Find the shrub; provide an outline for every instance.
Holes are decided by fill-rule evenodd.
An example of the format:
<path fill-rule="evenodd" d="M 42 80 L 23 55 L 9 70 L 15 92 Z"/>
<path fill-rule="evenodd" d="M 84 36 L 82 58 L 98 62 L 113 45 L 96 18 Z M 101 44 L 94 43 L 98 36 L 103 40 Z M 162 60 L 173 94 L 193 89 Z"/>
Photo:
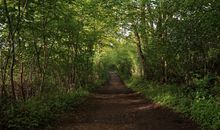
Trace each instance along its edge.
<path fill-rule="evenodd" d="M 57 115 L 59 113 L 66 111 L 83 102 L 88 94 L 88 91 L 87 91 L 83 89 L 78 89 L 78 90 L 67 93 L 63 92 L 64 91 L 59 91 L 43 96 L 34 97 L 26 101 L 27 102 L 18 103 L 15 105 L 8 105 L 3 112 L 4 118 L 4 124 L 1 125 L 3 125 L 9 129 L 14 129 L 18 130 L 31 129 L 42 127 L 50 123 Z"/>

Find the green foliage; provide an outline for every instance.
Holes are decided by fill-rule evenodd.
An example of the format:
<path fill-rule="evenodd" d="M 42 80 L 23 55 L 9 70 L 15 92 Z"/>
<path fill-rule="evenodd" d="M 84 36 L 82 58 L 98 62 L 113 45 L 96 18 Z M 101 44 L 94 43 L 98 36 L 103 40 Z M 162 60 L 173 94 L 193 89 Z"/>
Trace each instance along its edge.
<path fill-rule="evenodd" d="M 219 121 L 215 122 L 219 118 L 208 116 L 213 114 L 208 107 L 212 108 L 218 114 L 218 109 L 214 104 L 216 99 L 220 97 L 219 77 L 220 73 L 220 34 L 220 24 L 219 20 L 220 16 L 220 2 L 216 0 L 186 0 L 182 1 L 174 0 L 127 0 L 123 1 L 111 0 L 76 0 L 72 1 L 68 0 L 37 0 L 27 1 L 1 0 L 0 5 L 0 96 L 0 115 L 6 115 L 0 120 L 4 120 L 2 125 L 10 125 L 10 128 L 20 128 L 17 122 L 22 122 L 21 128 L 26 125 L 25 129 L 29 129 L 49 120 L 52 116 L 53 111 L 57 112 L 69 106 L 71 101 L 78 102 L 70 95 L 59 91 L 59 90 L 68 91 L 83 87 L 92 91 L 96 88 L 96 84 L 103 85 L 108 78 L 108 71 L 115 70 L 120 74 L 123 79 L 128 79 L 134 76 L 141 76 L 145 79 L 163 83 L 185 84 L 184 87 L 166 85 L 162 88 L 155 84 L 149 84 L 147 88 L 143 87 L 139 88 L 144 93 L 148 93 L 152 95 L 152 99 L 165 105 L 172 106 L 181 112 L 188 113 L 196 120 L 208 127 L 210 126 L 214 129 L 219 128 Z M 138 79 L 133 86 L 144 86 L 148 83 L 141 81 L 144 79 Z M 54 93 L 48 95 L 44 93 L 55 91 Z M 20 103 L 22 99 L 24 102 Z"/>
<path fill-rule="evenodd" d="M 119 13 L 121 27 L 130 34 L 123 37 L 133 43 L 138 45 L 136 48 L 144 54 L 137 53 L 139 59 L 143 61 L 138 68 L 146 69 L 144 77 L 148 79 L 160 82 L 179 83 L 184 83 L 188 84 L 196 74 L 204 76 L 208 74 L 220 74 L 219 69 L 219 56 L 220 52 L 219 47 L 219 35 L 220 25 L 217 19 L 219 19 L 219 2 L 202 0 L 197 1 L 187 0 L 183 1 L 171 0 L 157 0 L 153 1 L 145 0 L 141 0 L 135 1 L 130 0 L 121 2 L 122 3 L 114 7 L 123 13 Z"/>
<path fill-rule="evenodd" d="M 43 1 L 38 0 L 30 1 L 21 1 L 3 0 L 0 5 L 0 29 L 1 33 L 0 38 L 0 70 L 1 76 L 0 80 L 1 92 L 4 91 L 4 94 L 0 93 L 0 96 L 9 94 L 9 95 L 19 99 L 24 98 L 31 94 L 35 95 L 46 92 L 48 88 L 53 89 L 51 86 L 47 86 L 48 82 L 59 86 L 66 89 L 83 87 L 87 87 L 95 81 L 93 60 L 95 52 L 94 48 L 100 44 L 99 42 L 100 38 L 103 34 L 103 29 L 100 29 L 106 25 L 93 14 L 95 13 L 101 12 L 102 10 L 95 7 L 93 2 L 83 1 L 56 0 L 56 1 L 51 0 Z M 18 93 L 23 90 L 23 95 Z M 14 87 L 11 83 L 15 83 Z M 12 49 L 15 52 L 12 54 Z M 12 47 L 14 44 L 14 50 Z"/>
<path fill-rule="evenodd" d="M 32 129 L 42 127 L 52 122 L 60 113 L 65 112 L 72 109 L 77 105 L 78 105 L 84 101 L 88 95 L 88 91 L 87 91 L 83 89 L 77 89 L 79 90 L 68 92 L 68 93 L 60 91 L 54 92 L 51 93 L 43 96 L 43 97 L 39 96 L 28 99 L 26 102 L 18 103 L 14 106 L 12 105 L 8 105 L 3 112 L 3 124 L 2 124 L 5 128 L 12 129 L 22 130 L 27 129 Z"/>
<path fill-rule="evenodd" d="M 217 76 L 215 75 L 207 75 L 201 78 L 201 76 L 196 76 L 198 77 L 193 78 L 191 88 L 194 89 L 190 91 L 194 91 L 193 90 L 200 93 L 201 95 L 202 93 L 204 97 L 209 97 L 207 96 L 212 95 L 212 97 L 216 97 L 220 95 L 218 93 L 220 92 L 219 85 L 216 81 L 217 81 Z"/>
<path fill-rule="evenodd" d="M 220 129 L 220 123 L 219 125 L 220 119 L 220 108 L 213 99 L 207 99 L 203 97 L 202 99 L 200 95 L 199 95 L 192 101 L 190 109 L 190 114 L 192 117 L 192 119 L 196 120 L 198 122 L 202 123 L 202 125 L 206 128 L 210 128 L 214 130 L 216 130 Z"/>
<path fill-rule="evenodd" d="M 102 72 L 104 72 L 106 73 L 103 73 L 103 77 L 109 71 L 116 71 L 121 75 L 123 79 L 129 79 L 132 74 L 135 67 L 136 57 L 132 57 L 134 56 L 134 47 L 130 43 L 126 43 L 122 42 L 121 43 L 113 44 L 112 47 L 106 47 L 100 54 L 96 55 L 96 62 L 99 64 L 97 65 Z"/>
<path fill-rule="evenodd" d="M 211 96 L 207 96 L 205 92 L 199 90 L 194 92 L 192 91 L 189 92 L 185 89 L 187 88 L 186 86 L 166 85 L 162 85 L 151 82 L 146 82 L 139 78 L 134 78 L 128 82 L 128 86 L 135 90 L 140 92 L 155 102 L 159 103 L 163 106 L 165 106 L 173 109 L 176 111 L 183 113 L 187 116 L 191 118 L 198 123 L 205 129 L 214 130 L 219 130 L 220 128 L 219 121 L 220 123 L 220 109 L 219 104 L 218 106 L 215 99 Z"/>

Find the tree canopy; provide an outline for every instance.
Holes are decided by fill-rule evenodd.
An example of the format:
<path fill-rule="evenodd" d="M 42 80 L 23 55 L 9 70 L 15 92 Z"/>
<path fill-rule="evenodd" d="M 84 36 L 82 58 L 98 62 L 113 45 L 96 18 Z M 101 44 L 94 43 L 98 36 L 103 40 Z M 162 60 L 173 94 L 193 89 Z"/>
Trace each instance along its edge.
<path fill-rule="evenodd" d="M 219 96 L 220 72 L 220 2 L 216 0 L 126 0 L 73 0 L 6 0 L 1 0 L 0 5 L 0 95 L 0 104 L 14 104 L 27 101 L 27 100 L 40 95 L 42 97 L 49 92 L 60 91 L 67 93 L 71 91 L 75 91 L 80 88 L 90 88 L 99 82 L 104 82 L 108 77 L 106 72 L 112 69 L 117 70 L 125 80 L 137 76 L 147 81 L 152 81 L 164 84 L 185 84 L 190 91 L 194 91 L 196 85 L 201 81 L 204 91 L 208 91 L 210 95 Z M 1 108 L 0 111 L 5 111 L 5 108 Z"/>

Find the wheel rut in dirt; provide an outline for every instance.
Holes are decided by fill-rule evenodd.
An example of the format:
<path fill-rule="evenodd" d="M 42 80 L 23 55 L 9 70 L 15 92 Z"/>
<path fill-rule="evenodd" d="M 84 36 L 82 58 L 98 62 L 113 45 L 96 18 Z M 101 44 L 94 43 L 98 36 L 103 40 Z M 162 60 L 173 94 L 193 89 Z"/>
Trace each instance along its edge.
<path fill-rule="evenodd" d="M 114 72 L 110 72 L 110 78 L 109 83 L 105 85 L 105 87 L 101 88 L 94 93 L 91 94 L 87 102 L 79 108 L 73 112 L 66 114 L 61 117 L 57 123 L 55 130 L 199 130 L 198 126 L 190 120 L 183 118 L 182 114 L 176 113 L 169 109 L 153 103 L 149 99 L 145 99 L 138 93 L 134 92 L 130 89 L 126 88 L 119 76 Z"/>

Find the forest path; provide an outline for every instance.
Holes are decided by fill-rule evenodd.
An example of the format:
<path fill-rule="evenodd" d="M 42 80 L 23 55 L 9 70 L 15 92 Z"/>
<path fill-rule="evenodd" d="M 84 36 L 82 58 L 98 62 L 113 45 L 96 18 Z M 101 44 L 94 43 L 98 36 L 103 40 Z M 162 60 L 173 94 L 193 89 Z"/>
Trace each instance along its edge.
<path fill-rule="evenodd" d="M 87 102 L 82 106 L 73 112 L 65 114 L 61 117 L 57 123 L 55 130 L 198 130 L 197 126 L 193 122 L 188 119 L 184 119 L 181 114 L 176 113 L 169 109 L 165 108 L 153 103 L 149 100 L 144 99 L 141 95 L 126 88 L 125 86 L 119 77 L 116 72 L 110 72 L 110 81 L 105 87 L 101 88 L 94 93 L 92 93 Z"/>

